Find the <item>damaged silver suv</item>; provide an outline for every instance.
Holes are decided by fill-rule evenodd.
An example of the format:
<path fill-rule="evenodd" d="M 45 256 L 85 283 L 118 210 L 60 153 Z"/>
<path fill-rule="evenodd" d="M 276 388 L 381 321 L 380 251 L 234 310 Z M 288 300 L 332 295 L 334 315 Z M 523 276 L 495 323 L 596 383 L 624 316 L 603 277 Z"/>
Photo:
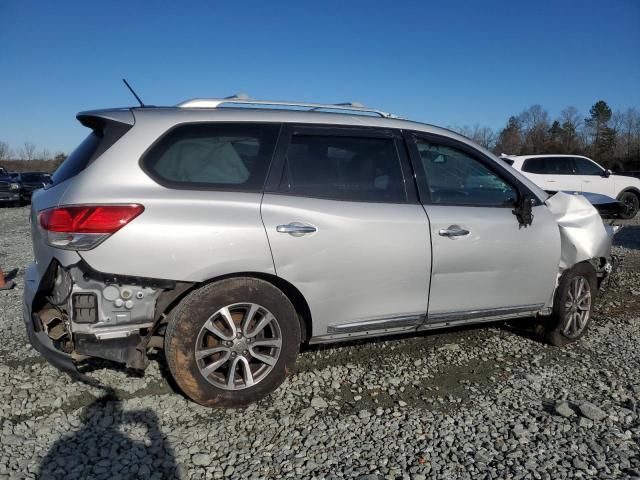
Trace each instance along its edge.
<path fill-rule="evenodd" d="M 31 219 L 35 262 L 28 268 L 24 302 L 24 319 L 31 343 L 49 362 L 70 373 L 88 357 L 97 357 L 144 369 L 149 349 L 163 349 L 171 373 L 185 395 L 206 406 L 243 406 L 276 389 L 293 367 L 301 344 L 332 342 L 524 317 L 540 326 L 551 344 L 561 345 L 579 338 L 587 330 L 599 284 L 608 272 L 612 232 L 584 198 L 558 193 L 552 197 L 487 151 L 451 131 L 402 119 L 358 104 L 329 105 L 262 101 L 236 97 L 224 99 L 196 99 L 169 108 L 149 107 L 88 111 L 76 116 L 91 132 L 53 176 L 53 184 L 33 196 Z"/>

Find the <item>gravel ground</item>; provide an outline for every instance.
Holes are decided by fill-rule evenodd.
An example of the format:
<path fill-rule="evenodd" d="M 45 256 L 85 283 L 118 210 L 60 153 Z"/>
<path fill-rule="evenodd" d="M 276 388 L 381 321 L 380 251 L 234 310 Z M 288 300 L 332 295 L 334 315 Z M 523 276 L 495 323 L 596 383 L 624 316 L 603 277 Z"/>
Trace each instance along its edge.
<path fill-rule="evenodd" d="M 307 348 L 301 355 L 294 374 L 269 398 L 243 410 L 209 410 L 188 401 L 173 389 L 159 355 L 142 376 L 104 363 L 94 363 L 86 383 L 71 380 L 41 359 L 27 343 L 20 312 L 22 273 L 17 277 L 18 288 L 0 295 L 0 423 L 0 478 L 188 478 L 358 478 L 362 479 L 489 478 L 640 478 L 640 226 L 626 228 L 614 252 L 624 257 L 619 283 L 601 295 L 591 330 L 579 343 L 563 349 L 547 346 L 517 330 L 497 325 L 319 348 Z M 0 264 L 24 268 L 31 259 L 27 209 L 0 209 Z"/>

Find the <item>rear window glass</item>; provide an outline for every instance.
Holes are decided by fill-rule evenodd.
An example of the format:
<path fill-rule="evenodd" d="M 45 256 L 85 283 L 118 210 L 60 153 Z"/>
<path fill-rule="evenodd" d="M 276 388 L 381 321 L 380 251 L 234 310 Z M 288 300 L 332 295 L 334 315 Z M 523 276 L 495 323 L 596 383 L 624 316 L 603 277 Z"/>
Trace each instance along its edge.
<path fill-rule="evenodd" d="M 178 188 L 206 188 L 242 191 L 262 191 L 279 130 L 279 125 L 271 124 L 216 124 L 195 124 L 183 125 L 173 129 L 160 140 L 143 158 L 143 167 L 156 181 L 166 186 Z"/>
<path fill-rule="evenodd" d="M 69 156 L 53 174 L 52 179 L 54 184 L 59 184 L 76 175 L 85 169 L 93 155 L 96 151 L 99 145 L 101 140 L 95 132 L 91 132 L 85 139 Z"/>
<path fill-rule="evenodd" d="M 522 171 L 537 174 L 572 174 L 573 172 L 570 158 L 566 157 L 540 157 L 538 158 L 531 158 L 526 160 L 523 164 Z"/>
<path fill-rule="evenodd" d="M 43 175 L 39 173 L 23 173 L 22 176 L 22 180 L 26 182 L 36 182 L 43 181 Z"/>

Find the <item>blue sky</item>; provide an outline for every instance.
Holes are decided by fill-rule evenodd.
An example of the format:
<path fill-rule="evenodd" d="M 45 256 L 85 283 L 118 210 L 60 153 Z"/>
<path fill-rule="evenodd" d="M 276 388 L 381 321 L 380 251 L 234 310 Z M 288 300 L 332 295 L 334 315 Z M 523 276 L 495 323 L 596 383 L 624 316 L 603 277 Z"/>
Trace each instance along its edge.
<path fill-rule="evenodd" d="M 0 0 L 0 138 L 15 148 L 27 140 L 51 151 L 70 151 L 86 133 L 75 119 L 76 112 L 87 109 L 135 104 L 119 80 L 125 76 L 148 104 L 170 105 L 194 96 L 226 96 L 242 90 L 257 98 L 335 102 L 354 100 L 413 119 L 439 125 L 484 125 L 500 129 L 509 116 L 539 102 L 554 116 L 567 106 L 577 106 L 584 116 L 595 101 L 604 99 L 615 109 L 640 108 L 640 0 L 585 0 L 384 2 L 364 1 L 221 2 L 63 1 Z"/>

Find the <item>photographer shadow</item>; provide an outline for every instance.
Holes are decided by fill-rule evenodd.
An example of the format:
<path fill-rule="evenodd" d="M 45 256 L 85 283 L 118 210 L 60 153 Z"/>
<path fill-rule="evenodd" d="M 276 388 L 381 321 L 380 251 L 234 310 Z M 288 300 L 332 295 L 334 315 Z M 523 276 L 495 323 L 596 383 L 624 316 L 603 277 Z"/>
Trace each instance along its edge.
<path fill-rule="evenodd" d="M 55 442 L 41 462 L 37 479 L 68 479 L 72 478 L 85 479 L 173 479 L 179 477 L 173 450 L 158 425 L 158 418 L 152 410 L 148 409 L 125 412 L 121 400 L 113 389 L 99 386 L 106 391 L 104 395 L 85 407 L 81 415 L 84 425 L 80 430 L 65 436 Z M 123 432 L 125 427 L 136 432 L 143 440 L 134 440 Z"/>

